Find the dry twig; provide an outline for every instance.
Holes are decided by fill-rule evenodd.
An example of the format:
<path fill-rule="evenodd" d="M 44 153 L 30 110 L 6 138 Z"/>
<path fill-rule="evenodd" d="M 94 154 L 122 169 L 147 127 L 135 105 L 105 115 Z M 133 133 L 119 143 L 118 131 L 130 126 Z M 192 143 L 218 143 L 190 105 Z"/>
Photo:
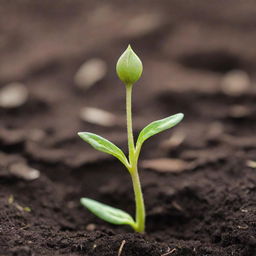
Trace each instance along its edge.
<path fill-rule="evenodd" d="M 121 256 L 124 246 L 126 242 L 124 239 L 121 243 L 121 244 L 118 251 L 118 256 Z"/>
<path fill-rule="evenodd" d="M 170 255 L 176 251 L 176 248 L 172 249 L 172 250 L 165 253 L 160 256 L 166 256 Z"/>

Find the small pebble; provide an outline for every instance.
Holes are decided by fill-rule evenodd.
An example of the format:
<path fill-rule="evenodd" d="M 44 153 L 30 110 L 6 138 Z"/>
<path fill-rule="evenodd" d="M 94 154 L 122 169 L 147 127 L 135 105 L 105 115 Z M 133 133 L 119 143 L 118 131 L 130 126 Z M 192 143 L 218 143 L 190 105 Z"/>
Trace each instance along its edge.
<path fill-rule="evenodd" d="M 170 138 L 166 140 L 161 143 L 161 147 L 164 148 L 168 149 L 175 148 L 182 144 L 184 141 L 186 137 L 186 134 L 184 132 L 178 131 L 179 132 L 174 132 Z"/>
<path fill-rule="evenodd" d="M 77 86 L 82 89 L 87 89 L 94 85 L 96 83 L 104 78 L 107 72 L 107 67 L 106 62 L 101 59 L 95 58 L 87 61 L 83 64 L 82 64 L 75 75 L 74 80 Z"/>
<path fill-rule="evenodd" d="M 67 203 L 67 207 L 71 209 L 76 207 L 77 205 L 75 201 L 70 201 L 68 202 Z"/>
<path fill-rule="evenodd" d="M 242 211 L 240 212 L 247 213 L 248 213 L 248 210 L 246 209 L 242 209 L 244 208 L 240 209 Z"/>
<path fill-rule="evenodd" d="M 96 108 L 88 107 L 84 107 L 86 108 L 82 108 L 80 112 L 80 118 L 84 121 L 94 124 L 103 126 L 108 127 L 110 127 L 116 125 L 118 122 L 117 118 L 112 113 Z"/>
<path fill-rule="evenodd" d="M 21 178 L 25 180 L 34 180 L 40 177 L 40 173 L 39 171 L 28 166 L 27 164 L 23 163 L 12 163 L 9 168 L 9 172 L 13 175 Z"/>
<path fill-rule="evenodd" d="M 249 75 L 244 71 L 240 70 L 233 70 L 229 72 L 223 77 L 223 78 L 221 82 L 221 88 L 224 93 L 230 96 L 238 96 L 243 94 L 249 91 L 250 87 L 251 87 L 251 83 Z"/>
<path fill-rule="evenodd" d="M 218 122 L 214 122 L 212 123 L 211 123 L 207 132 L 207 139 L 212 140 L 210 139 L 215 139 L 219 138 L 220 135 L 224 132 L 224 128 L 222 123 Z"/>
<path fill-rule="evenodd" d="M 25 85 L 24 85 L 20 83 L 10 83 L 0 89 L 0 107 L 5 108 L 16 108 L 21 106 L 25 104 L 28 99 L 28 91 Z"/>
<path fill-rule="evenodd" d="M 245 106 L 241 105 L 233 105 L 235 106 L 230 107 L 229 112 L 229 116 L 233 118 L 241 118 L 249 116 L 251 113 L 251 109 Z"/>
<path fill-rule="evenodd" d="M 89 231 L 94 231 L 96 229 L 96 225 L 92 223 L 90 225 L 89 223 L 86 227 L 86 230 Z"/>
<path fill-rule="evenodd" d="M 27 136 L 29 140 L 36 142 L 42 141 L 45 137 L 46 136 L 46 132 L 44 130 L 38 129 L 34 129 L 32 130 L 29 132 L 28 132 Z"/>
<path fill-rule="evenodd" d="M 178 159 L 162 158 L 158 158 L 160 159 L 156 159 L 146 160 L 142 161 L 142 167 L 147 169 L 151 169 L 156 171 L 159 172 L 169 172 L 178 173 L 187 170 L 187 169 L 189 166 L 190 165 L 186 162 L 182 160 Z"/>
<path fill-rule="evenodd" d="M 256 168 L 256 161 L 248 160 L 246 163 L 247 166 L 251 168 Z"/>
<path fill-rule="evenodd" d="M 127 26 L 124 30 L 126 35 L 131 36 L 139 36 L 147 34 L 160 28 L 165 22 L 162 15 L 152 14 L 140 14 L 140 15 L 133 17 L 130 21 Z"/>

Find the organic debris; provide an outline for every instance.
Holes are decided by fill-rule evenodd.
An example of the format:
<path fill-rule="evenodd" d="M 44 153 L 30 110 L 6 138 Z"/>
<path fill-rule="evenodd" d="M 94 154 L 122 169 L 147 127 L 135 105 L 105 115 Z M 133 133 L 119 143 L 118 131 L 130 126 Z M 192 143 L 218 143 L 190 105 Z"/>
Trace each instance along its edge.
<path fill-rule="evenodd" d="M 121 244 L 118 251 L 118 256 L 121 256 L 124 246 L 126 242 L 126 240 L 123 240 L 121 243 Z"/>
<path fill-rule="evenodd" d="M 7 200 L 9 205 L 11 205 L 15 206 L 16 210 L 17 208 L 18 210 L 23 212 L 23 211 L 27 212 L 31 212 L 31 208 L 26 206 L 24 207 L 23 207 L 19 204 L 16 202 L 15 203 L 14 197 L 15 196 L 11 195 L 7 198 L 9 199 Z"/>

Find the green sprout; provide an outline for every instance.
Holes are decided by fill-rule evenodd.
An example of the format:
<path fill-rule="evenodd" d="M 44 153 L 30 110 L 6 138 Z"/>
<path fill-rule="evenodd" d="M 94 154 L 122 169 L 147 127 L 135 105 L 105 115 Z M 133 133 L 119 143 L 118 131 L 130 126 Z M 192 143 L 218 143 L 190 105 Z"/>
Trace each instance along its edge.
<path fill-rule="evenodd" d="M 129 155 L 128 159 L 120 148 L 119 148 L 111 142 L 102 137 L 92 133 L 86 132 L 79 132 L 78 135 L 85 141 L 98 150 L 113 155 L 121 161 L 128 171 L 131 176 L 134 191 L 136 207 L 136 216 L 135 220 L 127 213 L 122 210 L 115 208 L 109 206 L 88 198 L 81 198 L 81 204 L 97 216 L 102 219 L 113 224 L 120 225 L 129 225 L 136 231 L 142 233 L 145 231 L 145 221 L 146 215 L 144 202 L 138 170 L 138 160 L 143 143 L 150 137 L 175 126 L 182 120 L 184 115 L 181 113 L 167 117 L 161 120 L 155 121 L 146 126 L 139 134 L 136 144 L 134 142 L 132 124 L 132 112 L 131 108 L 132 98 L 132 91 L 133 85 L 140 77 L 142 73 L 143 67 L 141 60 L 139 58 L 129 45 L 125 52 L 121 56 L 118 61 L 116 66 L 116 70 L 119 78 L 126 85 L 126 104 L 127 126 L 128 143 Z"/>

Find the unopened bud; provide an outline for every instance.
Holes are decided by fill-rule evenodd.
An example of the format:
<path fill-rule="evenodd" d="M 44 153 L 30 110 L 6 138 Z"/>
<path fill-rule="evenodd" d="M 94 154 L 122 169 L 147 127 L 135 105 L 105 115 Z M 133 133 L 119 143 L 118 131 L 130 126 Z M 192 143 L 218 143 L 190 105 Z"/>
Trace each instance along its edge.
<path fill-rule="evenodd" d="M 143 70 L 143 66 L 141 61 L 134 51 L 132 49 L 130 45 L 129 45 L 125 51 L 120 57 L 117 63 L 116 67 L 116 71 L 118 76 L 121 81 L 128 85 L 134 84 L 141 76 Z"/>

